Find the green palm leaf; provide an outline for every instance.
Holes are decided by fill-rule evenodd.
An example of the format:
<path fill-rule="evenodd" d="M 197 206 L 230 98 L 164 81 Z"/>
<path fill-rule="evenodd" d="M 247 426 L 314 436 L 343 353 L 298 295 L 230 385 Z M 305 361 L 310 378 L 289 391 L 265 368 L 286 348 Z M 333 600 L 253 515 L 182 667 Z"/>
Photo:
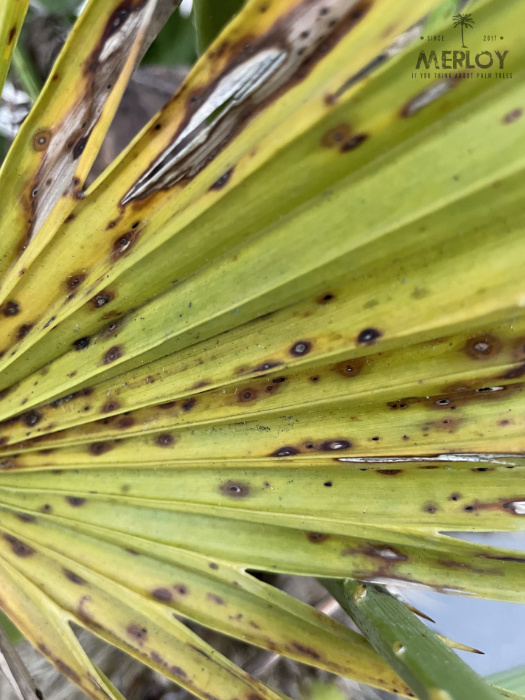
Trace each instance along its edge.
<path fill-rule="evenodd" d="M 77 645 L 69 623 L 83 625 L 203 698 L 272 699 L 280 696 L 211 648 L 184 624 L 189 620 L 311 665 L 410 697 L 411 690 L 366 639 L 252 576 L 252 570 L 386 583 L 405 582 L 463 594 L 523 603 L 523 556 L 511 550 L 464 542 L 445 533 L 522 530 L 525 514 L 523 413 L 524 337 L 523 234 L 525 51 L 517 36 L 507 42 L 513 58 L 513 81 L 434 79 L 423 87 L 410 78 L 420 50 L 408 31 L 441 3 L 376 0 L 372 2 L 250 0 L 199 60 L 181 89 L 117 160 L 85 193 L 81 188 L 133 67 L 171 7 L 167 2 L 104 3 L 90 0 L 0 172 L 2 192 L 0 388 L 0 606 L 32 642 L 92 698 L 119 697 Z M 518 3 L 478 2 L 476 25 L 482 32 L 519 26 L 525 11 Z M 15 5 L 0 20 L 0 37 L 4 37 Z M 454 41 L 453 28 L 445 17 L 445 47 Z M 456 15 L 453 25 L 472 26 L 470 15 Z"/>

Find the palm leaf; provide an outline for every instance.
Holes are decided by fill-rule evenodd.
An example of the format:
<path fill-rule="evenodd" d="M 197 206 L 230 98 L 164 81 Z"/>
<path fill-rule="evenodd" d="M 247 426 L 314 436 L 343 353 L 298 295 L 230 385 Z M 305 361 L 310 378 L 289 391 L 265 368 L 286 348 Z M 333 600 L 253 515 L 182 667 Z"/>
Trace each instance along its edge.
<path fill-rule="evenodd" d="M 2 168 L 2 319 L 0 399 L 0 607 L 45 654 L 92 698 L 119 697 L 75 643 L 70 623 L 82 625 L 150 665 L 202 698 L 275 698 L 279 695 L 217 653 L 183 623 L 190 620 L 300 661 L 406 696 L 412 692 L 365 639 L 250 575 L 249 570 L 423 585 L 447 592 L 523 602 L 523 557 L 512 550 L 460 541 L 445 532 L 522 530 L 525 507 L 523 444 L 524 291 L 522 274 L 524 157 L 521 106 L 525 97 L 525 51 L 517 38 L 507 42 L 513 57 L 513 81 L 434 79 L 423 89 L 410 78 L 419 50 L 412 31 L 439 2 L 249 1 L 199 61 L 180 90 L 117 160 L 85 193 L 81 187 L 136 61 L 171 3 L 131 3 L 130 7 L 90 1 Z M 525 13 L 520 4 L 478 2 L 476 25 L 489 34 L 496 20 L 509 38 Z M 90 113 L 90 139 L 76 131 L 82 113 Z M 97 53 L 95 79 L 78 73 Z M 446 21 L 445 48 L 455 40 Z"/>

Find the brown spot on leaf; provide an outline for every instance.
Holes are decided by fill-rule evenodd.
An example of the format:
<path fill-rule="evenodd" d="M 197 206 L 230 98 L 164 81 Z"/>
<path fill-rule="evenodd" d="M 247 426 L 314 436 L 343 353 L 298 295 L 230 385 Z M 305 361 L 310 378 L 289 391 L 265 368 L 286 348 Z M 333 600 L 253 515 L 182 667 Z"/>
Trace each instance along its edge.
<path fill-rule="evenodd" d="M 332 367 L 333 369 L 344 377 L 347 378 L 358 376 L 361 372 L 366 363 L 366 358 L 355 358 L 350 360 L 349 360 L 338 363 Z"/>
<path fill-rule="evenodd" d="M 75 349 L 75 350 L 80 351 L 88 347 L 90 343 L 90 338 L 88 337 L 82 337 L 74 342 L 73 345 Z"/>
<path fill-rule="evenodd" d="M 103 290 L 93 297 L 89 302 L 93 308 L 97 309 L 103 307 L 115 298 L 115 293 L 107 290 Z"/>
<path fill-rule="evenodd" d="M 307 354 L 311 351 L 312 347 L 312 342 L 305 340 L 300 340 L 295 343 L 290 349 L 290 354 L 294 356 L 303 356 Z"/>
<path fill-rule="evenodd" d="M 516 379 L 525 376 L 525 362 L 524 364 L 519 365 L 504 373 L 501 377 L 503 379 Z"/>
<path fill-rule="evenodd" d="M 147 639 L 148 636 L 147 629 L 137 624 L 131 624 L 125 629 L 128 635 L 136 640 L 139 646 L 142 646 Z"/>
<path fill-rule="evenodd" d="M 173 597 L 171 592 L 168 588 L 160 587 L 152 590 L 152 597 L 156 600 L 162 602 L 168 602 L 172 601 Z"/>
<path fill-rule="evenodd" d="M 17 29 L 16 25 L 15 25 L 11 27 L 8 35 L 7 46 L 9 46 L 13 41 L 17 31 Z"/>
<path fill-rule="evenodd" d="M 2 307 L 2 314 L 7 317 L 16 316 L 20 311 L 20 306 L 18 302 L 14 300 L 8 300 Z"/>
<path fill-rule="evenodd" d="M 490 334 L 478 334 L 468 339 L 464 347 L 466 354 L 473 359 L 479 360 L 490 359 L 496 356 L 501 352 L 502 346 L 502 342 L 496 337 Z"/>
<path fill-rule="evenodd" d="M 318 544 L 325 541 L 329 539 L 330 535 L 326 533 L 312 532 L 305 532 L 306 536 L 309 541 L 313 543 Z"/>
<path fill-rule="evenodd" d="M 116 424 L 118 429 L 120 429 L 124 430 L 132 427 L 135 423 L 135 421 L 133 417 L 129 416 L 124 416 L 118 420 L 117 424 Z"/>
<path fill-rule="evenodd" d="M 112 445 L 108 442 L 101 441 L 103 442 L 97 442 L 91 443 L 88 447 L 88 452 L 94 456 L 98 456 L 107 452 L 112 449 Z"/>
<path fill-rule="evenodd" d="M 187 678 L 187 673 L 180 667 L 175 665 L 171 665 L 173 666 L 170 666 L 170 671 L 175 675 L 181 678 Z"/>
<path fill-rule="evenodd" d="M 160 447 L 169 447 L 173 445 L 175 441 L 174 436 L 168 433 L 164 433 L 157 436 L 155 440 L 155 444 Z"/>
<path fill-rule="evenodd" d="M 246 389 L 241 389 L 237 392 L 236 396 L 238 402 L 242 403 L 255 401 L 258 397 L 257 390 L 252 388 L 244 388 Z"/>
<path fill-rule="evenodd" d="M 322 137 L 321 141 L 322 147 L 340 149 L 343 143 L 350 137 L 351 131 L 349 124 L 343 123 L 329 129 Z"/>
<path fill-rule="evenodd" d="M 34 134 L 33 139 L 33 147 L 35 151 L 42 151 L 46 150 L 49 144 L 51 136 L 51 131 L 48 129 L 40 129 Z"/>
<path fill-rule="evenodd" d="M 352 151 L 356 149 L 361 145 L 368 139 L 369 135 L 365 133 L 361 133 L 353 136 L 342 144 L 341 149 L 341 153 L 344 153 Z"/>
<path fill-rule="evenodd" d="M 325 441 L 321 445 L 321 450 L 326 451 L 340 451 L 349 449 L 352 447 L 352 443 L 350 441 L 343 439 L 334 439 Z"/>
<path fill-rule="evenodd" d="M 66 496 L 65 499 L 67 503 L 73 507 L 79 507 L 83 506 L 86 502 L 86 498 L 82 497 L 72 496 Z"/>
<path fill-rule="evenodd" d="M 187 412 L 194 408 L 197 402 L 197 398 L 191 397 L 183 401 L 182 406 L 181 406 L 183 411 Z"/>
<path fill-rule="evenodd" d="M 114 242 L 111 256 L 113 262 L 119 259 L 129 252 L 136 242 L 139 236 L 139 231 L 135 229 L 128 232 L 118 237 Z"/>
<path fill-rule="evenodd" d="M 320 659 L 321 655 L 314 649 L 296 641 L 292 641 L 292 647 L 304 656 L 306 656 L 312 659 Z"/>
<path fill-rule="evenodd" d="M 479 553 L 474 556 L 481 558 L 484 558 L 499 561 L 520 563 L 525 563 L 525 557 L 512 556 L 508 555 L 495 555 L 484 553 Z"/>
<path fill-rule="evenodd" d="M 77 585 L 82 585 L 86 584 L 86 582 L 82 577 L 70 570 L 64 568 L 63 571 L 64 574 L 68 580 Z"/>
<path fill-rule="evenodd" d="M 220 485 L 220 491 L 224 494 L 230 497 L 235 498 L 244 498 L 248 496 L 250 492 L 250 485 L 237 481 L 228 480 Z"/>
<path fill-rule="evenodd" d="M 17 333 L 17 340 L 20 341 L 24 339 L 26 337 L 33 327 L 33 324 L 23 324 L 18 328 Z"/>
<path fill-rule="evenodd" d="M 252 373 L 267 371 L 276 367 L 280 366 L 284 363 L 281 361 L 270 360 L 263 363 L 248 371 Z"/>
<path fill-rule="evenodd" d="M 439 509 L 437 503 L 431 501 L 427 501 L 424 505 L 422 509 L 425 512 L 429 514 L 435 514 Z"/>
<path fill-rule="evenodd" d="M 294 455 L 299 454 L 299 450 L 292 446 L 284 446 L 279 448 L 273 452 L 270 456 L 277 457 L 285 457 Z"/>
<path fill-rule="evenodd" d="M 324 305 L 329 303 L 335 299 L 335 295 L 329 292 L 327 292 L 317 298 L 317 303 L 321 305 Z"/>
<path fill-rule="evenodd" d="M 103 405 L 101 409 L 101 413 L 108 413 L 113 412 L 119 409 L 120 405 L 117 401 L 113 400 L 112 400 L 107 402 Z"/>
<path fill-rule="evenodd" d="M 75 290 L 86 280 L 87 276 L 87 271 L 83 270 L 69 275 L 65 281 L 66 290 L 70 292 Z"/>
<path fill-rule="evenodd" d="M 523 112 L 523 108 L 515 108 L 509 112 L 503 117 L 502 122 L 505 124 L 509 124 L 514 122 L 518 120 L 522 116 Z"/>
<path fill-rule="evenodd" d="M 109 364 L 117 360 L 122 357 L 123 352 L 121 346 L 112 346 L 105 354 L 103 360 L 103 364 Z"/>
<path fill-rule="evenodd" d="M 229 181 L 234 170 L 234 168 L 231 168 L 227 171 L 220 177 L 215 182 L 210 188 L 210 190 L 219 190 L 223 188 Z"/>
<path fill-rule="evenodd" d="M 35 554 L 35 550 L 31 547 L 17 538 L 7 533 L 3 533 L 4 539 L 9 543 L 14 554 L 19 557 L 24 558 L 31 556 Z"/>
<path fill-rule="evenodd" d="M 197 389 L 202 388 L 209 385 L 211 383 L 210 382 L 203 380 L 197 382 L 190 388 L 193 390 Z"/>
<path fill-rule="evenodd" d="M 32 410 L 22 416 L 22 420 L 28 427 L 32 427 L 39 423 L 42 419 L 42 415 L 35 410 Z"/>
<path fill-rule="evenodd" d="M 81 679 L 79 675 L 67 664 L 59 658 L 55 658 L 54 662 L 59 671 L 68 678 L 75 683 L 81 685 Z"/>
<path fill-rule="evenodd" d="M 36 517 L 34 515 L 27 513 L 20 513 L 16 515 L 22 522 L 29 523 L 33 523 L 36 521 Z"/>
<path fill-rule="evenodd" d="M 377 469 L 375 473 L 388 476 L 395 476 L 403 473 L 404 470 L 400 469 Z"/>
<path fill-rule="evenodd" d="M 218 605 L 225 605 L 225 601 L 219 596 L 213 593 L 207 593 L 206 597 L 209 601 L 213 602 Z"/>

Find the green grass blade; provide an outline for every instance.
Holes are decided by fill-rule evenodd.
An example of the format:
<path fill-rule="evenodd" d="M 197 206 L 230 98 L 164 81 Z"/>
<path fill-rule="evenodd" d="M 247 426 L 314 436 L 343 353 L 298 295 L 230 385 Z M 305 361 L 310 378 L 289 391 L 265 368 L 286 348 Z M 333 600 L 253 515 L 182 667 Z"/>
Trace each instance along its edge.
<path fill-rule="evenodd" d="M 404 679 L 421 700 L 462 700 L 470 697 L 479 700 L 496 700 L 501 696 L 481 678 L 413 614 L 403 604 L 388 593 L 385 588 L 372 584 L 361 584 L 347 579 L 342 582 L 322 580 L 323 584 L 349 614 L 377 651 Z"/>

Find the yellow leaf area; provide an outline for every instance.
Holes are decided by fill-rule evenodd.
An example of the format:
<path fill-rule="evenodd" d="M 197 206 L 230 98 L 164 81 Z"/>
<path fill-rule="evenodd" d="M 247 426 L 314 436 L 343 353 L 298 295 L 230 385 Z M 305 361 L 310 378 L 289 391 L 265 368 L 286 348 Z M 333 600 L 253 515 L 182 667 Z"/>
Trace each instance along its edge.
<path fill-rule="evenodd" d="M 120 697 L 79 648 L 69 623 L 84 626 L 206 700 L 272 700 L 281 696 L 214 650 L 185 624 L 189 620 L 302 662 L 405 696 L 412 692 L 361 636 L 253 576 L 252 571 L 416 584 L 443 591 L 522 603 L 525 557 L 520 552 L 458 540 L 450 532 L 522 530 L 525 521 L 524 454 L 525 391 L 524 170 L 525 49 L 515 28 L 524 25 L 525 5 L 488 0 L 476 4 L 476 33 L 507 35 L 513 80 L 477 79 L 474 70 L 414 80 L 426 14 L 441 3 L 379 0 L 251 0 L 198 62 L 179 91 L 118 159 L 85 193 L 81 186 L 139 53 L 155 3 L 92 1 L 84 11 L 2 170 L 0 329 L 0 606 L 41 651 L 93 699 Z M 442 29 L 444 50 L 456 50 L 458 37 L 448 16 Z M 79 110 L 89 115 L 93 137 L 77 126 Z"/>
<path fill-rule="evenodd" d="M 15 47 L 26 12 L 29 5 L 29 0 L 5 0 L 0 7 L 0 91 L 2 89 L 9 67 L 12 54 Z"/>

